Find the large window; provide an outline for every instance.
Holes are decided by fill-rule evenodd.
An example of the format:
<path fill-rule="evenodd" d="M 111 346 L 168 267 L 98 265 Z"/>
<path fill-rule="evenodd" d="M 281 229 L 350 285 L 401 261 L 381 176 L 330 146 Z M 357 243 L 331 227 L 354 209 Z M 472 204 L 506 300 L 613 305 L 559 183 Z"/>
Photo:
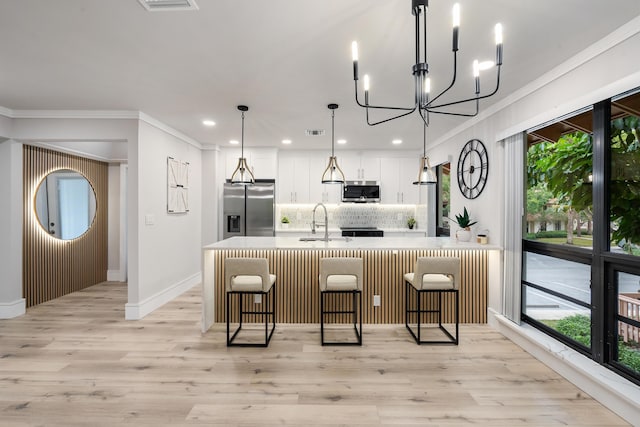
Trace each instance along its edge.
<path fill-rule="evenodd" d="M 592 168 L 593 146 L 590 122 L 594 119 L 590 109 L 539 129 L 530 131 L 528 135 L 527 168 L 528 188 L 526 202 L 527 239 L 546 243 L 588 248 L 592 247 L 593 206 L 592 193 Z"/>
<path fill-rule="evenodd" d="M 600 102 L 573 114 L 528 132 L 527 161 L 526 223 L 523 245 L 522 302 L 521 318 L 640 385 L 640 261 L 640 214 L 640 93 L 636 92 Z"/>
<path fill-rule="evenodd" d="M 523 285 L 523 312 L 527 317 L 536 321 L 548 330 L 552 330 L 554 334 L 559 334 L 587 348 L 591 348 L 591 291 L 590 287 L 591 277 L 591 269 L 589 264 L 572 261 L 529 251 L 524 254 Z"/>
<path fill-rule="evenodd" d="M 638 219 L 640 206 L 640 118 L 635 114 L 629 114 L 629 111 L 640 111 L 640 94 L 629 97 L 612 101 L 612 111 L 610 149 L 611 178 L 610 183 L 610 204 L 609 213 L 611 221 L 610 245 L 612 250 L 633 255 L 640 256 L 640 223 Z"/>

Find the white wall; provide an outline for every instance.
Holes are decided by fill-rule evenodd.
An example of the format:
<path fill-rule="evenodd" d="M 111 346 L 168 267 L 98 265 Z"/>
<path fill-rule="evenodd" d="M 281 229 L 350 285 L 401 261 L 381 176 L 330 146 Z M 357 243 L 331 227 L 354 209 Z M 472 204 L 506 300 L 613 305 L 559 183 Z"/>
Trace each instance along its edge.
<path fill-rule="evenodd" d="M 445 162 L 448 156 L 452 154 L 451 215 L 459 214 L 466 205 L 472 218 L 479 221 L 473 230 L 488 229 L 491 243 L 501 244 L 502 207 L 504 196 L 503 182 L 511 178 L 504 176 L 503 152 L 496 142 L 510 135 L 561 116 L 606 98 L 640 86 L 640 74 L 637 63 L 637 54 L 640 50 L 640 36 L 636 33 L 630 37 L 621 34 L 621 40 L 612 41 L 609 49 L 602 52 L 600 46 L 592 47 L 535 82 L 531 86 L 511 95 L 488 115 L 482 116 L 477 120 L 436 142 L 429 153 L 434 164 Z M 484 142 L 489 154 L 489 175 L 486 187 L 481 195 L 473 200 L 464 199 L 458 188 L 456 171 L 459 153 L 464 144 L 472 138 L 477 138 Z M 490 276 L 489 308 L 501 313 L 501 280 L 498 273 Z"/>
<path fill-rule="evenodd" d="M 22 145 L 12 140 L 0 141 L 0 200 L 2 200 L 2 207 L 0 211 L 0 260 L 0 318 L 9 318 L 24 314 L 25 310 L 25 301 L 22 297 L 22 166 Z"/>
<path fill-rule="evenodd" d="M 144 121 L 140 121 L 137 142 L 129 145 L 128 202 L 129 301 L 126 306 L 126 319 L 139 319 L 199 282 L 201 277 L 202 217 L 201 185 L 202 179 L 200 149 Z M 167 160 L 168 156 L 190 163 L 189 192 L 190 212 L 182 214 L 167 214 Z"/>
<path fill-rule="evenodd" d="M 220 164 L 220 150 L 208 150 L 202 151 L 202 244 L 207 245 L 219 241 L 218 234 L 219 208 L 221 198 L 217 184 L 218 180 L 217 173 Z"/>

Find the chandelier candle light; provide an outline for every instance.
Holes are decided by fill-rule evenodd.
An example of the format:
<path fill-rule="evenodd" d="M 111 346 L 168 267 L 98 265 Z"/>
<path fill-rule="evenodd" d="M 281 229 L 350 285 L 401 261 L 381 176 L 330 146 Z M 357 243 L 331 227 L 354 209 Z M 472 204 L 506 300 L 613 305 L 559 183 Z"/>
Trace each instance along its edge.
<path fill-rule="evenodd" d="M 322 178 L 322 184 L 342 184 L 345 182 L 345 178 L 344 174 L 338 165 L 334 150 L 335 141 L 334 136 L 334 125 L 335 111 L 338 107 L 338 104 L 333 103 L 328 105 L 328 107 L 331 111 L 332 116 L 332 131 L 331 135 L 332 141 L 332 150 L 328 165 L 323 173 Z"/>
<path fill-rule="evenodd" d="M 241 149 L 241 156 L 238 161 L 238 164 L 231 177 L 231 184 L 242 185 L 251 185 L 255 183 L 255 179 L 253 174 L 247 163 L 246 159 L 244 156 L 244 121 L 245 113 L 249 108 L 244 105 L 240 105 L 236 108 L 242 112 L 242 126 Z"/>
<path fill-rule="evenodd" d="M 437 101 L 455 85 L 457 74 L 457 55 L 459 42 L 460 8 L 457 2 L 453 7 L 453 28 L 452 41 L 453 63 L 453 74 L 450 84 L 434 97 L 430 99 L 431 83 L 429 77 L 429 68 L 427 60 L 427 22 L 428 0 L 412 0 L 412 13 L 415 18 L 415 63 L 412 68 L 415 84 L 415 97 L 413 106 L 409 107 L 385 106 L 374 105 L 369 103 L 370 80 L 368 75 L 364 75 L 364 104 L 358 99 L 358 49 L 356 41 L 352 42 L 353 73 L 355 88 L 355 98 L 358 105 L 366 109 L 366 122 L 371 126 L 387 122 L 410 114 L 417 110 L 426 127 L 429 123 L 428 118 L 429 113 L 468 117 L 477 116 L 479 109 L 479 100 L 490 97 L 498 91 L 500 80 L 500 71 L 502 63 L 503 44 L 501 24 L 496 24 L 495 29 L 496 57 L 495 63 L 491 61 L 473 61 L 473 74 L 475 81 L 475 94 L 470 97 L 449 102 Z M 491 93 L 480 95 L 480 72 L 495 67 L 497 68 L 495 89 Z M 400 113 L 391 117 L 371 122 L 369 115 L 369 109 L 380 109 Z M 475 104 L 475 111 L 463 112 L 447 109 L 460 104 Z"/>

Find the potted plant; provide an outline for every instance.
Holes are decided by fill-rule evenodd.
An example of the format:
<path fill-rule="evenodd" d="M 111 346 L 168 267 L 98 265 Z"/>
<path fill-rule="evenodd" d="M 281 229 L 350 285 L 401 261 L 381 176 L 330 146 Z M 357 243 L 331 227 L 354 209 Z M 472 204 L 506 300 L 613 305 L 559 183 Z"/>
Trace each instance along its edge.
<path fill-rule="evenodd" d="M 409 229 L 413 229 L 416 223 L 416 221 L 414 217 L 409 217 L 407 220 L 407 225 Z"/>
<path fill-rule="evenodd" d="M 457 240 L 466 242 L 470 240 L 471 234 L 470 227 L 478 222 L 476 221 L 471 221 L 470 217 L 465 206 L 462 214 L 457 214 L 454 221 L 457 223 L 460 228 L 456 233 Z"/>
<path fill-rule="evenodd" d="M 288 217 L 285 214 L 281 219 L 281 224 L 283 229 L 287 229 L 289 225 L 290 221 Z"/>

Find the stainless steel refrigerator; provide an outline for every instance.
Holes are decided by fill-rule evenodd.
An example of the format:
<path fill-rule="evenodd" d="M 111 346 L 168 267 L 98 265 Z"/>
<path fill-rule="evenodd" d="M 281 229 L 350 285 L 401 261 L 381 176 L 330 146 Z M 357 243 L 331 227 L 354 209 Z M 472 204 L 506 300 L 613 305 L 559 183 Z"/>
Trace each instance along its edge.
<path fill-rule="evenodd" d="M 275 180 L 256 180 L 255 184 L 247 186 L 225 183 L 223 191 L 223 239 L 235 236 L 275 236 Z"/>

